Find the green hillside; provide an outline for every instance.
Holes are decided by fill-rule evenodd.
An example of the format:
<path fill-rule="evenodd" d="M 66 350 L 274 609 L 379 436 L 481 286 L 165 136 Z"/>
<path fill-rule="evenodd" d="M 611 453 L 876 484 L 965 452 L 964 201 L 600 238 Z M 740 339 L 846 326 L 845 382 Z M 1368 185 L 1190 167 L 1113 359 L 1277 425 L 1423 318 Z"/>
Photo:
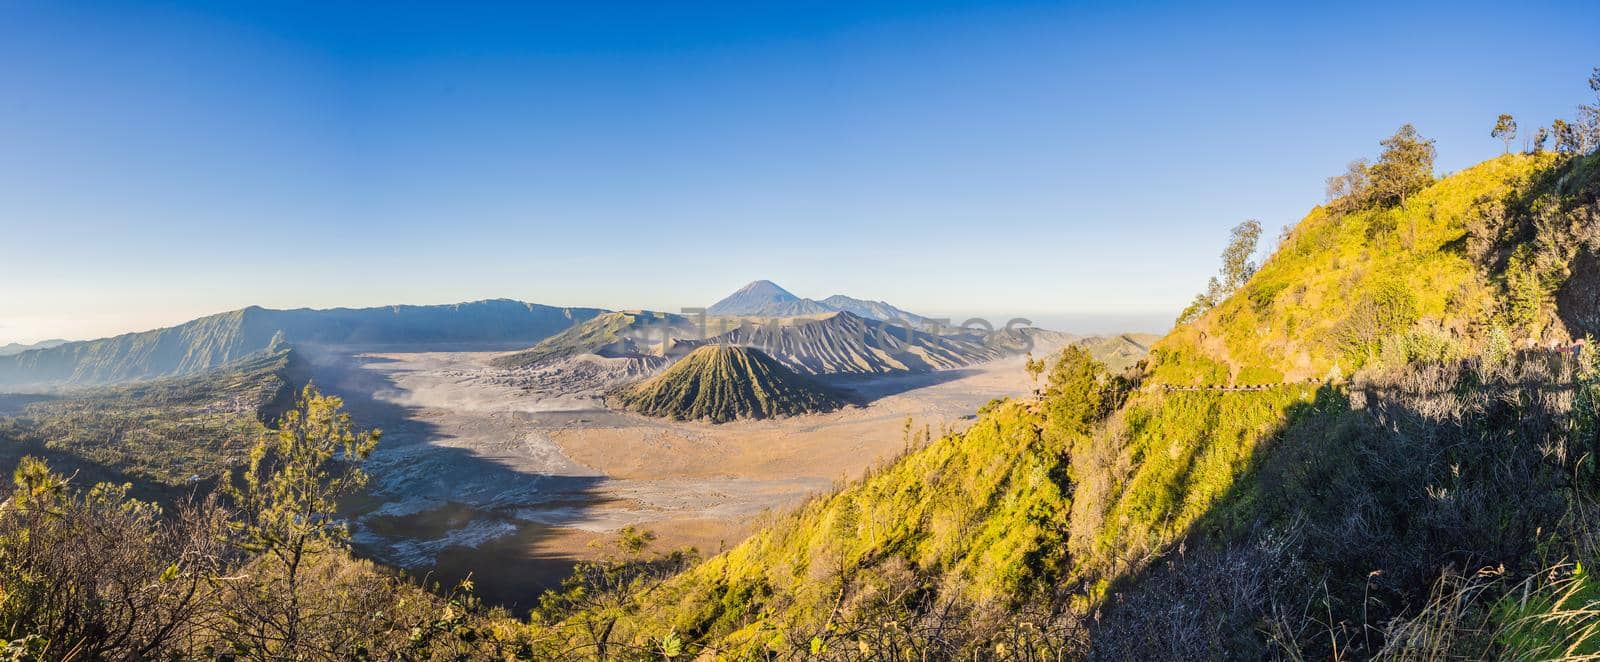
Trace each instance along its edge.
<path fill-rule="evenodd" d="M 114 486 L 71 492 L 39 462 L 21 461 L 0 522 L 0 552 L 25 562 L 7 565 L 0 614 L 15 632 L 43 631 L 37 623 L 98 618 L 90 628 L 58 627 L 26 646 L 101 642 L 102 622 L 141 622 L 136 602 L 96 596 L 162 593 L 175 578 L 203 588 L 173 652 L 223 641 L 250 657 L 292 649 L 327 657 L 647 660 L 652 659 L 1113 659 L 1594 659 L 1600 648 L 1600 430 L 1600 348 L 1574 345 L 1600 326 L 1600 157 L 1579 149 L 1504 156 L 1435 180 L 1429 144 L 1407 126 L 1386 142 L 1383 157 L 1335 179 L 1332 198 L 1291 229 L 1259 268 L 1253 261 L 1259 224 L 1235 227 L 1218 274 L 1146 358 L 1113 372 L 1087 346 L 1069 345 L 1040 365 L 1044 385 L 1029 399 L 991 401 L 964 429 L 934 431 L 907 421 L 903 453 L 789 512 L 764 517 L 752 536 L 703 560 L 692 550 L 652 553 L 650 534 L 623 527 L 615 555 L 580 563 L 559 590 L 545 594 L 526 622 L 486 610 L 470 598 L 470 580 L 437 601 L 352 566 L 336 505 L 365 482 L 356 466 L 378 437 L 355 431 L 340 402 L 309 389 L 272 434 L 259 434 L 295 371 L 293 353 L 260 355 L 234 369 L 86 394 L 101 401 L 79 417 L 72 400 L 33 402 L 1 431 L 11 456 L 38 452 L 114 479 L 133 474 L 165 485 L 238 466 L 245 436 L 258 436 L 243 490 L 228 490 L 231 511 L 198 510 L 169 529 Z M 612 394 L 615 404 L 650 415 L 715 422 L 821 411 L 843 403 L 758 349 L 708 344 L 653 378 Z M 838 325 L 862 318 L 841 314 L 774 327 L 772 345 L 834 347 Z M 581 328 L 556 345 L 569 349 L 621 341 L 635 320 L 622 315 Z M 323 624 L 282 645 L 268 633 L 311 613 Z M 308 557 L 284 547 L 283 529 L 315 537 Z M 1113 356 L 1136 356 L 1144 344 L 1128 337 L 1111 343 Z M 69 584 L 82 603 L 43 610 Z M 95 562 L 132 542 L 125 565 Z M 300 583 L 301 559 L 326 570 Z M 55 547 L 90 552 L 56 563 Z M 108 522 L 138 535 L 98 536 Z"/>
<path fill-rule="evenodd" d="M 1154 378 L 1172 384 L 1279 382 L 1348 374 L 1377 361 L 1400 362 L 1423 352 L 1466 349 L 1496 329 L 1512 338 L 1565 341 L 1594 329 L 1566 327 L 1556 309 L 1556 296 L 1585 240 L 1581 227 L 1559 229 L 1552 222 L 1593 194 L 1592 162 L 1545 153 L 1508 155 L 1479 164 L 1418 192 L 1403 206 L 1340 211 L 1335 204 L 1319 207 L 1296 225 L 1247 285 L 1194 323 L 1181 326 L 1155 348 Z"/>
<path fill-rule="evenodd" d="M 1588 331 L 1578 285 L 1598 276 L 1585 268 L 1600 185 L 1594 157 L 1526 153 L 1497 158 L 1383 203 L 1334 200 L 1299 223 L 1261 268 L 1157 344 L 1146 364 L 1120 378 L 1073 347 L 1052 361 L 1048 387 L 1037 401 L 992 404 L 966 432 L 907 442 L 919 449 L 763 528 L 749 540 L 603 615 L 609 640 L 647 647 L 667 634 L 721 655 L 871 657 L 889 649 L 936 657 L 981 657 L 1021 646 L 1034 657 L 1091 655 L 1123 659 L 1403 654 L 1418 642 L 1395 635 L 1426 611 L 1438 578 L 1489 566 L 1520 577 L 1592 553 L 1595 470 L 1589 443 L 1600 415 L 1600 368 L 1548 347 Z M 590 626 L 601 614 L 579 609 L 547 614 L 552 621 Z"/>
<path fill-rule="evenodd" d="M 837 409 L 844 403 L 824 387 L 796 374 L 758 350 L 743 347 L 709 345 L 698 348 L 655 377 L 623 388 L 612 395 L 620 407 L 648 415 L 681 420 L 703 420 L 721 423 L 743 418 L 769 418 L 791 416 Z"/>

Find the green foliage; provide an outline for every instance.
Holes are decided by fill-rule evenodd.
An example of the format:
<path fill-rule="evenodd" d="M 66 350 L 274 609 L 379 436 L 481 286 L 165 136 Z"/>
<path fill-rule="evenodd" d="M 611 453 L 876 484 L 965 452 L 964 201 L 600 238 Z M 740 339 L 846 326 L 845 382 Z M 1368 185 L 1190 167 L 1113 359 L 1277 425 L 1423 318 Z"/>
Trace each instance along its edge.
<path fill-rule="evenodd" d="M 376 446 L 382 433 L 377 430 L 357 431 L 348 413 L 343 412 L 341 398 L 321 394 L 313 385 L 306 385 L 295 407 L 279 418 L 276 430 L 264 435 L 250 451 L 250 464 L 242 476 L 243 486 L 228 485 L 225 491 L 247 516 L 236 528 L 251 549 L 288 557 L 300 554 L 308 544 L 342 544 L 349 535 L 344 523 L 334 516 L 339 500 L 359 492 L 369 478 L 358 466 Z"/>
<path fill-rule="evenodd" d="M 1553 156 L 1512 154 L 1464 170 L 1413 194 L 1406 205 L 1389 208 L 1317 209 L 1300 222 L 1244 287 L 1188 327 L 1180 327 L 1154 347 L 1150 367 L 1152 382 L 1175 384 L 1237 384 L 1242 371 L 1264 368 L 1280 371 L 1288 382 L 1348 373 L 1387 351 L 1389 357 L 1415 354 L 1420 359 L 1439 355 L 1430 348 L 1407 346 L 1418 330 L 1448 339 L 1453 348 L 1477 347 L 1506 298 L 1499 296 L 1495 271 L 1473 256 L 1497 254 L 1507 243 L 1532 234 L 1511 230 L 1484 202 L 1512 199 L 1553 184 L 1565 170 L 1580 168 Z M 1542 301 L 1548 302 L 1562 272 L 1560 259 L 1538 259 Z M 1565 252 L 1549 250 L 1557 258 Z"/>
<path fill-rule="evenodd" d="M 660 584 L 689 567 L 699 558 L 691 548 L 663 554 L 649 553 L 654 534 L 629 526 L 622 529 L 615 544 L 618 556 L 579 563 L 560 588 L 543 594 L 533 615 L 534 622 L 545 625 L 559 637 L 568 652 L 585 651 L 598 660 L 644 650 L 651 651 L 667 659 L 679 657 L 685 650 L 684 640 L 671 630 L 654 642 L 626 640 L 618 635 L 617 624 L 624 619 L 637 617 L 641 605 Z"/>
<path fill-rule="evenodd" d="M 291 350 L 256 355 L 209 373 L 121 386 L 78 390 L 28 404 L 16 418 L 0 418 L 0 466 L 13 461 L 22 453 L 51 454 L 55 463 L 118 480 L 129 478 L 170 492 L 190 485 L 191 478 L 213 479 L 246 464 L 248 449 L 265 428 L 261 422 L 275 417 L 293 398 L 304 371 L 299 359 Z"/>
<path fill-rule="evenodd" d="M 1254 219 L 1248 219 L 1230 230 L 1230 239 L 1222 254 L 1221 281 L 1224 291 L 1231 293 L 1241 287 L 1255 273 L 1257 266 L 1251 258 L 1256 251 L 1261 231 L 1260 223 Z"/>
<path fill-rule="evenodd" d="M 1342 354 L 1352 365 L 1360 366 L 1380 349 L 1380 342 L 1385 338 L 1408 330 L 1420 317 L 1418 298 L 1404 281 L 1389 280 L 1377 283 L 1359 300 L 1350 313 L 1334 330 L 1334 341 Z"/>
<path fill-rule="evenodd" d="M 1377 161 L 1370 169 L 1371 180 L 1369 193 L 1372 203 L 1382 206 L 1403 205 L 1411 196 L 1433 183 L 1433 166 L 1436 153 L 1434 141 L 1421 138 L 1412 125 L 1406 123 L 1395 134 L 1380 142 L 1384 148 Z"/>
<path fill-rule="evenodd" d="M 1505 314 L 1508 324 L 1515 328 L 1524 330 L 1531 329 L 1539 320 L 1549 294 L 1536 270 L 1530 263 L 1530 251 L 1524 245 L 1509 259 L 1504 276 L 1504 286 L 1506 297 Z"/>
<path fill-rule="evenodd" d="M 32 637 L 26 644 L 36 659 L 55 659 L 77 655 L 89 658 L 143 658 L 171 643 L 171 628 L 196 607 L 197 594 L 208 587 L 206 578 L 216 569 L 220 538 L 213 514 L 193 510 L 180 513 L 177 523 L 169 527 L 159 506 L 127 498 L 128 485 L 99 484 L 84 492 L 70 490 L 67 479 L 51 472 L 43 462 L 29 456 L 19 461 L 7 499 L 0 501 L 0 632 L 6 639 Z"/>
<path fill-rule="evenodd" d="M 1281 293 L 1289 287 L 1289 283 L 1285 281 L 1266 281 L 1253 283 L 1246 294 L 1256 312 L 1260 314 L 1270 309 L 1273 303 Z"/>
<path fill-rule="evenodd" d="M 1382 653 L 1384 658 L 1403 660 L 1448 659 L 1491 659 L 1521 662 L 1592 659 L 1600 653 L 1600 589 L 1590 571 L 1581 564 L 1559 564 L 1517 583 L 1509 582 L 1503 570 L 1487 569 L 1467 577 L 1451 571 L 1442 576 L 1427 605 L 1417 615 L 1390 624 L 1388 642 Z"/>
<path fill-rule="evenodd" d="M 1600 656 L 1600 584 L 1581 563 L 1572 566 L 1552 568 L 1543 578 L 1536 576 L 1526 581 L 1538 583 L 1533 587 L 1520 593 L 1508 592 L 1493 605 L 1491 619 L 1495 652 L 1500 659 L 1521 660 L 1569 659 Z"/>
<path fill-rule="evenodd" d="M 342 528 L 333 520 L 332 498 L 358 483 L 352 461 L 368 452 L 377 435 L 355 433 L 333 399 L 310 391 L 260 447 L 259 478 L 234 491 L 243 511 L 228 510 L 215 497 L 181 502 L 171 511 L 128 497 L 129 486 L 101 483 L 81 491 L 33 457 L 20 459 L 11 487 L 0 489 L 0 639 L 0 651 L 14 659 L 528 659 L 554 643 L 531 638 L 526 628 L 482 607 L 472 595 L 470 581 L 439 597 L 350 555 L 337 544 Z M 325 544 L 297 546 L 295 540 L 315 539 Z M 558 647 L 541 657 L 560 657 Z"/>
<path fill-rule="evenodd" d="M 260 564 L 273 566 L 264 574 L 273 580 L 236 587 L 243 598 L 264 606 L 240 623 L 232 641 L 234 647 L 269 655 L 297 649 L 307 629 L 314 629 L 330 617 L 316 605 L 302 605 L 305 591 L 303 569 L 309 557 L 341 546 L 348 540 L 348 527 L 336 515 L 339 500 L 355 494 L 366 484 L 367 476 L 358 466 L 378 444 L 380 431 L 357 431 L 339 398 L 321 394 L 313 385 L 305 386 L 295 406 L 278 419 L 276 431 L 263 435 L 250 452 L 249 466 L 242 474 L 242 485 L 227 484 L 224 489 L 242 516 L 229 525 L 245 550 L 262 556 Z"/>
<path fill-rule="evenodd" d="M 1218 392 L 1204 391 L 1143 394 L 1133 397 L 1095 442 L 1074 454 L 1073 465 L 1083 476 L 1075 496 L 1072 549 L 1083 574 L 1106 581 L 1136 568 L 1140 559 L 1180 537 L 1243 478 L 1259 446 L 1281 427 L 1292 405 L 1308 401 L 1315 391 L 1307 386 L 1288 386 L 1253 392 Z"/>
<path fill-rule="evenodd" d="M 1393 135 L 1379 142 L 1384 148 L 1376 163 L 1369 164 L 1364 158 L 1350 162 L 1346 173 L 1327 179 L 1327 198 L 1332 209 L 1340 214 L 1364 209 L 1389 207 L 1404 204 L 1411 196 L 1433 183 L 1433 164 L 1436 153 L 1433 140 L 1423 140 L 1412 125 L 1406 123 Z M 1514 122 L 1506 115 L 1503 120 L 1512 122 L 1510 130 L 1514 135 Z M 1500 126 L 1497 126 L 1495 135 L 1499 137 Z"/>
<path fill-rule="evenodd" d="M 1229 241 L 1222 254 L 1222 263 L 1218 276 L 1211 278 L 1205 291 L 1197 295 L 1191 303 L 1179 316 L 1177 324 L 1190 324 L 1246 283 L 1258 268 L 1251 258 L 1256 251 L 1261 229 L 1259 222 L 1250 218 L 1231 229 Z"/>
<path fill-rule="evenodd" d="M 1512 115 L 1508 114 L 1499 115 L 1493 128 L 1490 133 L 1491 137 L 1503 141 L 1505 148 L 1505 153 L 1509 154 L 1511 142 L 1514 141 L 1517 135 L 1517 124 Z"/>
<path fill-rule="evenodd" d="M 1557 153 L 1566 154 L 1581 154 L 1585 148 L 1585 141 L 1579 127 L 1562 119 L 1558 118 L 1553 121 L 1551 132 L 1554 143 L 1554 149 Z"/>
<path fill-rule="evenodd" d="M 1379 353 L 1383 367 L 1399 368 L 1409 364 L 1441 364 L 1461 358 L 1463 354 L 1462 348 L 1446 332 L 1434 327 L 1418 326 L 1401 333 L 1391 334 L 1383 339 Z"/>

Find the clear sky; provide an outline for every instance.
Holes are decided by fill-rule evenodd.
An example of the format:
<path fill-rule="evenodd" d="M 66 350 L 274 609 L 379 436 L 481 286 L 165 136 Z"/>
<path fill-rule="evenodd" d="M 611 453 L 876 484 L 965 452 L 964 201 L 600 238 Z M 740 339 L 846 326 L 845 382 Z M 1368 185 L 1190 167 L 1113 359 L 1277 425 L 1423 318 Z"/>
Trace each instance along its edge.
<path fill-rule="evenodd" d="M 882 299 L 927 314 L 1025 314 L 1066 324 L 1098 315 L 1156 328 L 1170 319 L 1214 269 L 1228 227 L 1258 217 L 1272 234 L 1322 200 L 1323 180 L 1406 121 L 1438 140 L 1440 170 L 1458 169 L 1501 151 L 1487 133 L 1497 113 L 1514 112 L 1526 128 L 1571 114 L 1600 55 L 1600 2 L 1266 3 L 1261 4 L 1014 2 L 573 2 L 563 6 L 332 2 L 195 5 L 0 0 L 0 341 L 92 337 L 159 326 L 250 304 L 278 307 L 439 303 L 494 297 L 613 308 L 703 306 L 755 278 L 769 278 L 806 297 L 839 293 Z"/>

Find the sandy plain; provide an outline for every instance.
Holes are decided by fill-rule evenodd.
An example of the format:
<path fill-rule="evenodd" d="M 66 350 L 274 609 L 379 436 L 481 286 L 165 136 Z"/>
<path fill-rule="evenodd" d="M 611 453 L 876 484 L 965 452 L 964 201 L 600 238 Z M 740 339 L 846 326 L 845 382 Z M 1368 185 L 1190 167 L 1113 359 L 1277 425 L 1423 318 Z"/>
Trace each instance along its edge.
<path fill-rule="evenodd" d="M 740 541 L 766 512 L 790 508 L 904 449 L 906 420 L 937 433 L 962 428 L 977 408 L 995 397 L 1022 395 L 1032 388 L 1019 356 L 951 371 L 833 379 L 827 382 L 862 404 L 834 412 L 765 421 L 743 421 L 719 425 L 665 421 L 606 409 L 602 393 L 652 368 L 592 357 L 541 370 L 495 368 L 488 363 L 499 352 L 326 349 L 311 353 L 314 377 L 325 389 L 343 396 L 359 424 L 384 429 L 383 441 L 367 465 L 374 478 L 366 495 L 348 504 L 358 551 L 383 562 L 447 584 L 471 573 L 485 600 L 526 609 L 542 590 L 558 583 L 578 560 L 602 555 L 620 527 L 633 525 L 656 533 L 658 548 L 694 547 L 707 556 Z"/>

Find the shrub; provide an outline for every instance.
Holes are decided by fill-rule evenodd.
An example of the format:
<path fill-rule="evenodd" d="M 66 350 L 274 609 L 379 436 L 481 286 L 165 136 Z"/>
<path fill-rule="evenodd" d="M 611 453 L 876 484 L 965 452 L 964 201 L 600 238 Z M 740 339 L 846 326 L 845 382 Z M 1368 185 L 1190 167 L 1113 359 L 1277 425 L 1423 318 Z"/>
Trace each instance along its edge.
<path fill-rule="evenodd" d="M 1335 342 L 1342 355 L 1354 365 L 1359 366 L 1380 349 L 1379 343 L 1385 337 L 1408 328 L 1416 321 L 1419 314 L 1417 297 L 1403 281 L 1396 279 L 1378 282 L 1359 300 L 1348 316 L 1335 327 L 1334 334 Z"/>

